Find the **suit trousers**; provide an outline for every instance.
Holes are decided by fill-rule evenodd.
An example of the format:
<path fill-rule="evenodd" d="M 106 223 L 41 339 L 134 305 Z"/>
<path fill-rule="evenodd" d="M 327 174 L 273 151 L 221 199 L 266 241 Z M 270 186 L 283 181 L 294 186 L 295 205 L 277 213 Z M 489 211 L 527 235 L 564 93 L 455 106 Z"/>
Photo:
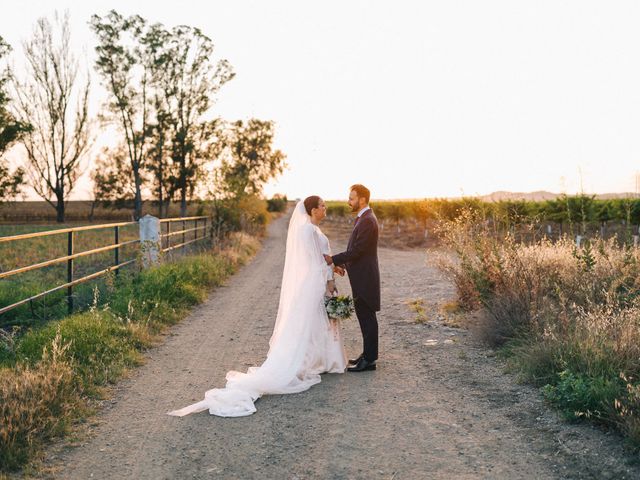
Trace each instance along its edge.
<path fill-rule="evenodd" d="M 363 338 L 363 354 L 365 359 L 372 362 L 378 359 L 378 324 L 375 310 L 370 307 L 366 302 L 356 297 L 354 300 L 354 304 L 355 312 L 359 322 Z"/>

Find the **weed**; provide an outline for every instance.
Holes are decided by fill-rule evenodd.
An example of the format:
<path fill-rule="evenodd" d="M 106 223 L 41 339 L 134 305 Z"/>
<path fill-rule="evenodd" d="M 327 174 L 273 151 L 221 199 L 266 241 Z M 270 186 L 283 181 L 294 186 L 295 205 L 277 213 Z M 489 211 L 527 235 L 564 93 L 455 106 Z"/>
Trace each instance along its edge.
<path fill-rule="evenodd" d="M 411 300 L 407 301 L 407 306 L 408 304 L 410 310 L 414 312 L 415 314 L 414 322 L 419 324 L 423 324 L 428 322 L 428 320 L 424 306 L 424 301 L 421 299 Z"/>

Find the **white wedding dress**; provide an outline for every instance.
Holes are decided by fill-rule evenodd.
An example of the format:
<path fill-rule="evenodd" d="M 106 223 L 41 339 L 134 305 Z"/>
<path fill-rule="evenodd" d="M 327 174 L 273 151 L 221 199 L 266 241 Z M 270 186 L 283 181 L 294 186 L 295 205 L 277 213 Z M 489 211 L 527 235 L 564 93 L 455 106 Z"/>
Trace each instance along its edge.
<path fill-rule="evenodd" d="M 347 361 L 338 325 L 328 320 L 324 304 L 326 282 L 333 277 L 332 268 L 325 264 L 322 253 L 331 254 L 328 239 L 311 221 L 305 210 L 303 202 L 299 202 L 296 206 L 289 224 L 285 259 L 278 311 L 266 359 L 260 367 L 250 367 L 246 373 L 231 371 L 226 374 L 226 387 L 206 390 L 204 400 L 167 414 L 175 416 L 182 416 L 206 410 L 211 414 L 226 417 L 236 417 L 249 415 L 257 411 L 253 403 L 264 394 L 285 394 L 301 392 L 320 382 L 320 373 L 344 373 Z"/>

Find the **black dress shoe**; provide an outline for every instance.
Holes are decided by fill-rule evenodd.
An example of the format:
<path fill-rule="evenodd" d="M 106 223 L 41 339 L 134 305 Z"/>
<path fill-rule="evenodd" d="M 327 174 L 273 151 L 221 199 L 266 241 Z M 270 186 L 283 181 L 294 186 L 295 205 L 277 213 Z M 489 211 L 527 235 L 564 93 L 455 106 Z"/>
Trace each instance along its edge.
<path fill-rule="evenodd" d="M 375 361 L 371 362 L 362 357 L 355 366 L 351 367 L 350 366 L 347 370 L 350 372 L 360 372 L 365 371 L 376 370 L 376 365 Z"/>
<path fill-rule="evenodd" d="M 351 365 L 355 365 L 363 358 L 363 354 L 359 354 L 361 355 L 355 359 L 351 359 L 347 362 Z"/>

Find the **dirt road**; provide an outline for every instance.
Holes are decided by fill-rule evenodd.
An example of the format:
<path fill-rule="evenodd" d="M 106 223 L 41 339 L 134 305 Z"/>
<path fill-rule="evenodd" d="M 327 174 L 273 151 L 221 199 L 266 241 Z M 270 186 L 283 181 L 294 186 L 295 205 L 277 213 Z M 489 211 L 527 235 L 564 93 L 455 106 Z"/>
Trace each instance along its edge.
<path fill-rule="evenodd" d="M 257 402 L 257 413 L 245 418 L 222 419 L 204 412 L 182 418 L 170 417 L 164 413 L 201 399 L 205 389 L 223 385 L 226 371 L 259 364 L 264 360 L 277 306 L 287 218 L 274 222 L 261 252 L 223 287 L 216 290 L 179 325 L 172 328 L 163 345 L 148 352 L 146 364 L 120 383 L 89 431 L 75 445 L 52 448 L 46 463 L 52 467 L 46 477 L 73 479 L 204 479 L 213 478 L 318 479 L 587 478 L 640 478 L 639 467 L 630 466 L 619 445 L 619 441 L 590 426 L 566 424 L 544 406 L 537 391 L 516 383 L 487 349 L 475 344 L 465 330 L 448 327 L 437 316 L 440 306 L 453 298 L 452 286 L 429 261 L 428 252 L 380 249 L 383 309 L 379 316 L 381 342 L 379 368 L 374 372 L 324 375 L 321 383 L 300 394 L 264 397 Z M 349 355 L 360 353 L 360 334 L 355 320 L 342 327 Z M 427 323 L 418 325 L 406 302 L 417 299 L 425 301 Z M 334 241 L 334 251 L 344 246 L 345 238 Z M 339 288 L 348 292 L 346 279 L 340 279 Z"/>

